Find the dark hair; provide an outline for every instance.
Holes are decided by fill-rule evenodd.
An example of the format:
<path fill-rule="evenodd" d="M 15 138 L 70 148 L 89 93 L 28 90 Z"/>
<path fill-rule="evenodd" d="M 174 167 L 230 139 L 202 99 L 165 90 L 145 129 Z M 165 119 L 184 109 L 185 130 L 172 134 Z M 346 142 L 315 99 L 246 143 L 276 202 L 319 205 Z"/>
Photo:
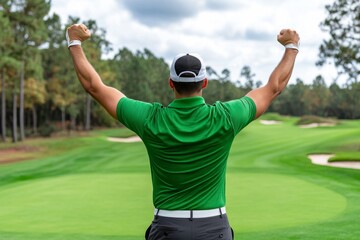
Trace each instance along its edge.
<path fill-rule="evenodd" d="M 177 92 L 181 94 L 191 94 L 197 92 L 198 92 L 201 90 L 204 83 L 204 80 L 199 82 L 193 82 L 189 83 L 185 82 L 175 82 L 171 80 L 172 81 Z"/>
<path fill-rule="evenodd" d="M 192 94 L 200 91 L 202 88 L 204 81 L 204 80 L 197 82 L 176 82 L 171 80 L 174 86 L 174 87 L 179 94 Z"/>

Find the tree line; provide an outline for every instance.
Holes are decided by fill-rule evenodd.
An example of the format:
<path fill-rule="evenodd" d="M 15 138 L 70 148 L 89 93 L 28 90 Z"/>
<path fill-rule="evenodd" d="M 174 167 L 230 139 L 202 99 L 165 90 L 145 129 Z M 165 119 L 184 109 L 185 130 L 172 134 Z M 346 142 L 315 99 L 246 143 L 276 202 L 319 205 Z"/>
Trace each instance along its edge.
<path fill-rule="evenodd" d="M 13 142 L 24 140 L 26 136 L 49 135 L 56 129 L 65 131 L 88 130 L 95 126 L 114 126 L 118 125 L 82 88 L 77 79 L 64 36 L 66 27 L 75 23 L 83 22 L 92 33 L 91 39 L 83 44 L 87 57 L 97 70 L 105 83 L 121 90 L 129 97 L 148 102 L 158 101 L 166 105 L 172 101 L 173 94 L 167 83 L 169 75 L 169 67 L 163 58 L 157 56 L 148 49 L 138 50 L 134 53 L 125 47 L 114 51 L 106 37 L 106 30 L 102 28 L 93 20 L 82 20 L 77 17 L 69 16 L 65 25 L 56 13 L 50 15 L 51 0 L 0 0 L 0 78 L 1 104 L 0 133 L 3 141 L 10 137 Z M 335 82 L 327 87 L 322 76 L 316 76 L 311 84 L 305 84 L 301 79 L 297 79 L 295 84 L 290 84 L 277 100 L 272 105 L 269 110 L 288 115 L 314 115 L 353 119 L 360 117 L 359 96 L 360 86 L 357 81 L 356 68 L 352 65 L 358 66 L 357 57 L 346 69 L 339 74 L 350 73 L 348 83 L 341 87 Z M 203 96 L 209 104 L 219 100 L 224 101 L 244 96 L 251 89 L 261 86 L 261 82 L 256 80 L 250 66 L 242 66 L 238 81 L 230 81 L 230 70 L 224 69 L 220 74 L 208 65 L 207 70 L 210 82 Z M 319 65 L 334 57 L 324 43 L 320 48 Z M 116 53 L 109 59 L 104 59 L 103 55 L 112 52 Z M 327 23 L 323 23 L 324 29 Z M 322 50 L 327 52 L 322 54 Z"/>

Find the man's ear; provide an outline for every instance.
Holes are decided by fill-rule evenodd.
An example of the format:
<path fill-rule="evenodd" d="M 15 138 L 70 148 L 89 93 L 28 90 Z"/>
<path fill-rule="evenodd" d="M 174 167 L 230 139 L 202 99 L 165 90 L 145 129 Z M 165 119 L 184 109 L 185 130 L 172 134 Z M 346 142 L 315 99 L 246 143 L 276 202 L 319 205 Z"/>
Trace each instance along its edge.
<path fill-rule="evenodd" d="M 208 84 L 208 80 L 209 79 L 205 78 L 202 86 L 202 89 L 206 88 Z"/>
<path fill-rule="evenodd" d="M 169 84 L 170 88 L 174 89 L 174 85 L 172 80 L 169 78 L 168 82 L 169 80 Z"/>

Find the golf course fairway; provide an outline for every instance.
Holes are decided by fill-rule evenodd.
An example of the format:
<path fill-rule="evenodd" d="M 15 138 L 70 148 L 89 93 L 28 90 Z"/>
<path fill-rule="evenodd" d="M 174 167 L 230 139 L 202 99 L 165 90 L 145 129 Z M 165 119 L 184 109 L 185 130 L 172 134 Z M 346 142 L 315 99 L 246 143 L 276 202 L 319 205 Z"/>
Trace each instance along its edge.
<path fill-rule="evenodd" d="M 0 240 L 58 240 L 62 239 L 91 240 L 143 240 L 144 231 L 151 222 L 153 213 L 151 180 L 145 146 L 140 142 L 128 143 L 108 142 L 107 137 L 118 137 L 131 135 L 127 129 L 109 129 L 94 132 L 82 137 L 60 138 L 40 140 L 29 140 L 23 143 L 46 150 L 47 155 L 28 161 L 0 165 Z M 237 239 L 356 239 L 360 234 L 360 224 L 358 220 L 360 213 L 360 170 L 344 169 L 313 165 L 307 157 L 308 153 L 341 152 L 358 152 L 360 144 L 360 121 L 345 121 L 341 124 L 331 128 L 301 129 L 293 124 L 296 118 L 285 118 L 282 124 L 271 126 L 265 126 L 256 121 L 243 131 L 235 140 L 229 157 L 226 194 L 228 215 Z"/>
<path fill-rule="evenodd" d="M 151 222 L 152 207 L 151 203 L 150 178 L 147 174 L 85 174 L 83 175 L 72 175 L 33 181 L 15 185 L 0 191 L 0 210 L 2 219 L 14 219 L 1 223 L 0 231 L 23 232 L 61 233 L 72 234 L 120 235 L 124 232 L 135 236 Z M 275 228 L 288 227 L 322 221 L 334 217 L 346 208 L 346 199 L 338 194 L 316 185 L 288 176 L 259 174 L 247 174 L 236 176 L 236 174 L 228 174 L 229 185 L 233 190 L 229 195 L 232 203 L 228 206 L 229 216 L 234 228 L 239 231 L 260 231 Z M 143 212 L 142 216 L 132 214 L 135 212 Z M 284 182 L 288 183 L 284 187 Z"/>

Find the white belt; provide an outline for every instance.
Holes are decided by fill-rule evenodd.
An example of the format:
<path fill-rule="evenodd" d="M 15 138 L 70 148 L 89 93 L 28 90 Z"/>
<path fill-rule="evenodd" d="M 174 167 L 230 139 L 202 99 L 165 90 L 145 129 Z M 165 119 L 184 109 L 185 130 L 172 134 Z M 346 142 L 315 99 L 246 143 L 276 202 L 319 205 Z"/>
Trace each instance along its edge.
<path fill-rule="evenodd" d="M 208 217 L 219 216 L 226 213 L 226 209 L 227 208 L 223 207 L 222 208 L 218 208 L 206 210 L 160 210 L 155 208 L 154 213 L 154 215 L 166 217 L 179 218 L 204 218 Z"/>

